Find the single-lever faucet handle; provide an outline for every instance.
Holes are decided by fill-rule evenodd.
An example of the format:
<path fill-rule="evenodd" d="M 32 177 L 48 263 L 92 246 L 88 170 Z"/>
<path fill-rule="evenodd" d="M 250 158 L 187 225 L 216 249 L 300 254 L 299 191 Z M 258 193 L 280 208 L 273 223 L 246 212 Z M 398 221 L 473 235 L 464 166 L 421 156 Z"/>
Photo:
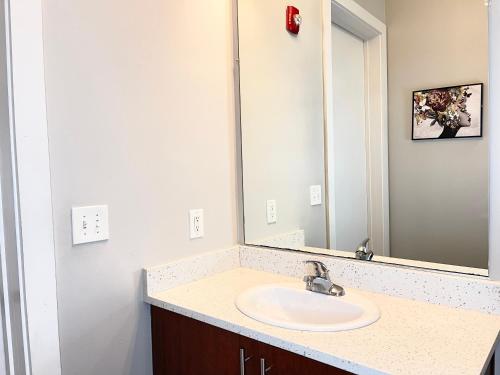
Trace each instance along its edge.
<path fill-rule="evenodd" d="M 369 250 L 368 249 L 368 244 L 370 240 L 369 238 L 366 238 L 358 247 L 355 253 L 356 259 L 361 260 L 368 260 L 368 261 L 372 260 L 372 259 L 374 255 L 373 251 Z"/>
<path fill-rule="evenodd" d="M 366 239 L 362 241 L 363 242 L 359 245 L 358 249 L 365 249 L 365 251 L 370 240 L 370 238 L 366 238 Z"/>
<path fill-rule="evenodd" d="M 325 264 L 319 261 L 305 261 L 307 272 L 306 276 L 304 276 L 304 281 L 306 284 L 306 290 L 333 296 L 340 297 L 345 295 L 344 289 L 340 286 L 332 282 L 329 275 L 329 271 Z"/>
<path fill-rule="evenodd" d="M 330 280 L 329 273 L 329 271 L 325 264 L 319 261 L 305 261 L 306 266 L 307 270 L 307 275 L 310 276 L 323 278 L 327 280 Z"/>

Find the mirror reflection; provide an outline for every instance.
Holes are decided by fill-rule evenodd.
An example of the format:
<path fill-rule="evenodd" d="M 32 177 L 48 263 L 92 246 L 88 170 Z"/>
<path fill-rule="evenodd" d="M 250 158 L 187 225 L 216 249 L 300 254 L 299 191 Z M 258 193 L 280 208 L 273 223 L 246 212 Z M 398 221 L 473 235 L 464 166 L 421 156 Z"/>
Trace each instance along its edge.
<path fill-rule="evenodd" d="M 408 0 L 292 0 L 238 0 L 238 10 L 241 134 L 244 204 L 245 241 L 249 244 L 349 256 L 375 254 L 375 260 L 388 261 L 387 257 L 487 269 L 488 250 L 488 9 L 483 0 L 425 0 L 416 2 Z"/>

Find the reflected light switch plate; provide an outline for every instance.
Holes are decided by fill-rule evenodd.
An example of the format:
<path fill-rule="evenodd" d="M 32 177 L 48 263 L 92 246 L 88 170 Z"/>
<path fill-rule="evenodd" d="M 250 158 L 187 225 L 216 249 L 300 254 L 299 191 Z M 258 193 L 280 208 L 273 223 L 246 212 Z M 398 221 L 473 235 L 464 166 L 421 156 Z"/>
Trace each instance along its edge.
<path fill-rule="evenodd" d="M 321 185 L 312 185 L 314 186 L 310 186 L 310 202 L 311 206 L 321 205 L 322 203 L 322 192 Z"/>

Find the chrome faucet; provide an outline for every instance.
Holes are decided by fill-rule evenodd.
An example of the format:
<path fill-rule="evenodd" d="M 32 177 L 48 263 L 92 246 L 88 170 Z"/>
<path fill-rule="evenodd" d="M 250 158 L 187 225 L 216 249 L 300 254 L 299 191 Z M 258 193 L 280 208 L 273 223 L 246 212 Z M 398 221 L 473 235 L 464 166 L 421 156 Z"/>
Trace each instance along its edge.
<path fill-rule="evenodd" d="M 345 295 L 344 288 L 338 285 L 334 284 L 331 280 L 329 276 L 329 271 L 325 264 L 321 262 L 317 261 L 306 261 L 307 274 L 305 275 L 303 280 L 306 284 L 306 290 L 323 294 L 340 297 Z"/>
<path fill-rule="evenodd" d="M 355 253 L 355 255 L 356 259 L 361 260 L 371 261 L 374 255 L 373 251 L 369 250 L 368 249 L 368 244 L 370 240 L 371 239 L 367 238 L 359 245 Z"/>

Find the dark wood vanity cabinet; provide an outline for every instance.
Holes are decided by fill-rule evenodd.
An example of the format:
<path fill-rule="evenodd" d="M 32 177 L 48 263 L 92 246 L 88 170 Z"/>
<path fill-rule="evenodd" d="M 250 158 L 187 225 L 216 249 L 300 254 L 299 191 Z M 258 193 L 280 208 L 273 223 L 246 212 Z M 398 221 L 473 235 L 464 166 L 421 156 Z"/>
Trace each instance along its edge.
<path fill-rule="evenodd" d="M 302 375 L 318 373 L 326 375 L 344 375 L 350 373 L 275 347 L 230 332 L 190 318 L 157 307 L 151 306 L 153 357 L 153 366 L 155 375 L 275 375 Z"/>

